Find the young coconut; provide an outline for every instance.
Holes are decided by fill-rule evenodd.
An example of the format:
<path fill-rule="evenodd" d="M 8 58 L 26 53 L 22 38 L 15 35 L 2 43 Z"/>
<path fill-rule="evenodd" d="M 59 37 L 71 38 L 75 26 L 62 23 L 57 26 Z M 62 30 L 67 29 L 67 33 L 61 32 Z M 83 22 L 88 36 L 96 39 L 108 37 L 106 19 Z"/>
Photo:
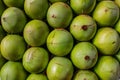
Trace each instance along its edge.
<path fill-rule="evenodd" d="M 93 67 L 96 63 L 98 58 L 98 52 L 95 46 L 89 42 L 80 42 L 74 46 L 72 52 L 71 50 L 71 54 L 70 57 L 73 63 L 77 68 L 82 69 L 89 69 Z"/>

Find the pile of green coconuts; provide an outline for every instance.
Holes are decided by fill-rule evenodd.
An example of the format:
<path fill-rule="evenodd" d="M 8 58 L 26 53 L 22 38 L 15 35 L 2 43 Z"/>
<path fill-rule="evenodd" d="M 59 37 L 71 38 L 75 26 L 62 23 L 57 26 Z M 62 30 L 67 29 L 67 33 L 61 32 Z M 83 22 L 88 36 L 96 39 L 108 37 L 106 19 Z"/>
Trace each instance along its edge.
<path fill-rule="evenodd" d="M 119 80 L 120 74 L 120 0 L 0 0 L 0 80 Z"/>

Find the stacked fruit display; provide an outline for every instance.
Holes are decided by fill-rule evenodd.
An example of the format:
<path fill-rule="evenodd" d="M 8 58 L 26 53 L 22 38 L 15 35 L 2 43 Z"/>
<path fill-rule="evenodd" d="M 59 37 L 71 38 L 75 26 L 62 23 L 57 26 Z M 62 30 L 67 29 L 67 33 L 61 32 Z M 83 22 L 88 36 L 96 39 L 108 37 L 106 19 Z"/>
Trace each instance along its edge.
<path fill-rule="evenodd" d="M 120 0 L 0 0 L 0 19 L 1 17 L 0 24 L 0 80 L 119 80 L 120 74 L 120 16 Z"/>

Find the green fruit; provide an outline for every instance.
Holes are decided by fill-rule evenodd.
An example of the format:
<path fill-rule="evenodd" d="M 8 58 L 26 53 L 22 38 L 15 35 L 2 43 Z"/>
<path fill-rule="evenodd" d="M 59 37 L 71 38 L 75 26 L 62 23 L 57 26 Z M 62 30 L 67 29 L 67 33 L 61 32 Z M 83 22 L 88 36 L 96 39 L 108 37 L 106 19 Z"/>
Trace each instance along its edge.
<path fill-rule="evenodd" d="M 32 47 L 28 49 L 23 56 L 23 58 L 22 62 L 24 67 L 28 72 L 33 73 L 39 73 L 43 71 L 43 69 L 44 71 L 47 66 L 49 58 L 48 53 L 44 48 L 38 47 Z"/>
<path fill-rule="evenodd" d="M 5 63 L 1 70 L 1 80 L 26 80 L 27 74 L 27 73 L 24 69 L 21 63 L 22 62 L 17 62 L 7 61 L 9 62 Z"/>
<path fill-rule="evenodd" d="M 1 16 L 5 9 L 5 5 L 3 4 L 2 0 L 0 0 L 0 19 L 1 17 Z"/>
<path fill-rule="evenodd" d="M 117 30 L 120 35 L 120 18 L 117 23 L 116 22 L 114 29 L 115 27 L 116 32 Z"/>
<path fill-rule="evenodd" d="M 48 0 L 25 0 L 24 5 L 24 9 L 26 13 L 30 18 L 35 19 L 41 19 L 45 18 L 47 12 L 48 6 L 49 8 Z"/>
<path fill-rule="evenodd" d="M 1 41 L 6 35 L 6 33 L 3 29 L 1 25 L 0 26 L 0 43 Z"/>
<path fill-rule="evenodd" d="M 95 46 L 89 42 L 80 42 L 74 46 L 72 51 L 71 52 L 71 59 L 73 63 L 77 68 L 82 69 L 89 69 L 93 67 L 96 63 L 98 58 L 98 54 L 97 50 Z"/>
<path fill-rule="evenodd" d="M 14 7 L 10 7 L 6 9 L 3 13 L 1 17 L 1 22 L 4 30 L 9 33 L 18 33 L 22 32 L 26 23 L 27 22 L 26 17 L 24 13 L 21 9 Z"/>
<path fill-rule="evenodd" d="M 25 27 L 23 32 L 25 41 L 26 41 L 28 45 L 33 46 L 40 46 L 44 44 L 45 44 L 47 37 L 49 33 L 49 29 L 47 24 L 44 22 L 40 20 L 33 20 L 29 22 L 28 22 Z"/>
<path fill-rule="evenodd" d="M 97 47 L 101 54 L 102 53 L 104 55 L 114 55 L 119 49 L 120 43 L 120 39 L 119 35 L 116 30 L 112 29 L 114 28 L 107 27 L 102 28 L 98 29 L 98 30 L 93 40 L 93 44 Z"/>
<path fill-rule="evenodd" d="M 47 76 L 43 74 L 30 74 L 27 78 L 26 80 L 48 80 Z"/>
<path fill-rule="evenodd" d="M 24 53 L 26 49 L 26 44 L 23 37 L 18 35 L 11 35 L 13 34 L 5 36 L 1 42 L 1 52 L 2 56 L 8 60 L 17 61 L 15 60 L 20 60 L 23 56 Z"/>
<path fill-rule="evenodd" d="M 66 2 L 68 0 L 48 0 L 52 3 L 59 2 Z"/>
<path fill-rule="evenodd" d="M 93 12 L 93 18 L 95 19 L 99 26 L 103 27 L 106 26 L 104 27 L 108 26 L 111 26 L 112 27 L 117 21 L 119 17 L 119 8 L 115 3 L 114 1 L 101 1 L 101 3 L 100 1 Z"/>
<path fill-rule="evenodd" d="M 120 0 L 115 0 L 115 2 L 118 6 L 120 9 Z"/>
<path fill-rule="evenodd" d="M 79 70 L 75 75 L 74 79 L 72 80 L 98 80 L 98 78 L 96 74 L 90 70 Z"/>
<path fill-rule="evenodd" d="M 92 19 L 93 18 L 88 15 L 80 15 L 76 17 L 75 17 L 72 22 L 70 26 L 70 31 L 76 40 L 81 41 L 88 41 L 93 38 L 96 32 L 97 28 L 96 22 Z"/>
<path fill-rule="evenodd" d="M 69 53 L 71 50 L 73 46 L 74 41 L 73 43 L 73 37 L 72 36 L 67 30 L 63 29 L 55 29 L 52 31 L 51 32 L 48 36 L 47 41 L 47 47 L 51 53 L 57 56 L 64 56 L 68 54 L 69 54 Z"/>
<path fill-rule="evenodd" d="M 94 70 L 98 76 L 99 76 L 100 80 L 118 80 L 119 79 L 120 67 L 119 63 L 116 59 L 111 56 L 102 56 L 99 60 L 97 64 L 94 69 Z"/>
<path fill-rule="evenodd" d="M 49 80 L 71 80 L 73 75 L 73 71 L 74 71 L 72 63 L 68 58 L 62 57 L 53 57 L 50 61 L 47 68 L 47 75 Z"/>
<path fill-rule="evenodd" d="M 70 5 L 75 13 L 79 15 L 80 14 L 88 14 L 92 12 L 96 4 L 96 0 L 70 0 Z"/>
<path fill-rule="evenodd" d="M 14 7 L 23 8 L 24 4 L 24 0 L 3 0 L 4 4 L 8 7 Z"/>
<path fill-rule="evenodd" d="M 54 28 L 64 28 L 68 27 L 68 26 L 70 23 L 73 17 L 73 15 L 72 10 L 68 4 L 61 2 L 55 2 L 57 3 L 53 3 L 49 8 L 47 14 L 47 20 L 50 26 Z"/>

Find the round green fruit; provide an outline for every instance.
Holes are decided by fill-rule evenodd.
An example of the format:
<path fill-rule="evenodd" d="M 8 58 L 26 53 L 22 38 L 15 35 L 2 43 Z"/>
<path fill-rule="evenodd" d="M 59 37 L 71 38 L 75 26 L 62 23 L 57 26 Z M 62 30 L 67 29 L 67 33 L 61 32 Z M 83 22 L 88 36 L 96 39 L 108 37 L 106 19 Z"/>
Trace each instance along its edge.
<path fill-rule="evenodd" d="M 68 27 L 68 26 L 70 23 L 73 17 L 72 9 L 71 9 L 69 5 L 63 2 L 55 2 L 57 3 L 53 3 L 49 8 L 47 14 L 47 20 L 50 26 L 54 28 L 64 28 Z"/>
<path fill-rule="evenodd" d="M 62 57 L 53 57 L 50 61 L 47 68 L 47 75 L 49 80 L 71 80 L 73 75 L 73 71 L 74 71 L 72 63 L 68 58 Z"/>
<path fill-rule="evenodd" d="M 27 78 L 26 80 L 48 80 L 47 76 L 43 74 L 30 74 Z"/>
<path fill-rule="evenodd" d="M 70 5 L 75 13 L 79 15 L 80 14 L 88 14 L 92 12 L 96 4 L 96 0 L 70 0 Z"/>
<path fill-rule="evenodd" d="M 64 56 L 68 54 L 69 54 L 69 53 L 71 50 L 73 46 L 73 42 L 74 43 L 72 35 L 66 30 L 64 29 L 55 29 L 52 31 L 51 32 L 48 36 L 47 41 L 47 47 L 49 51 L 53 54 L 57 56 Z"/>
<path fill-rule="evenodd" d="M 80 42 L 74 46 L 72 51 L 71 52 L 71 59 L 73 63 L 77 68 L 82 69 L 89 69 L 93 67 L 96 63 L 98 58 L 98 52 L 95 46 L 89 42 Z"/>
<path fill-rule="evenodd" d="M 117 32 L 118 30 L 119 35 L 120 33 L 120 18 L 116 24 L 115 24 L 114 28 Z"/>
<path fill-rule="evenodd" d="M 23 8 L 24 4 L 24 0 L 3 0 L 4 4 L 8 7 L 14 7 Z"/>
<path fill-rule="evenodd" d="M 44 48 L 38 47 L 32 47 L 28 49 L 27 49 L 24 55 L 23 54 L 23 58 L 22 62 L 24 67 L 28 72 L 33 73 L 39 73 L 43 71 L 47 66 L 49 59 L 48 53 Z"/>
<path fill-rule="evenodd" d="M 75 75 L 74 79 L 72 80 L 99 80 L 96 74 L 90 70 L 79 70 Z"/>
<path fill-rule="evenodd" d="M 72 22 L 70 26 L 70 31 L 76 40 L 81 41 L 88 41 L 93 38 L 96 32 L 97 28 L 96 22 L 93 20 L 93 18 L 88 15 L 80 15 L 76 17 L 75 17 Z"/>
<path fill-rule="evenodd" d="M 10 34 L 12 35 L 8 35 L 3 38 L 1 42 L 1 53 L 2 55 L 5 59 L 14 61 L 19 60 L 22 58 L 24 53 L 26 49 L 26 44 L 23 37 L 22 36 L 16 35 Z"/>
<path fill-rule="evenodd" d="M 24 13 L 21 9 L 14 7 L 10 7 L 6 9 L 3 13 L 1 17 L 1 21 L 3 29 L 7 32 L 10 33 L 18 33 L 22 32 L 26 23 L 27 22 L 26 17 Z"/>
<path fill-rule="evenodd" d="M 100 52 L 101 53 L 104 55 L 113 55 L 119 50 L 120 42 L 120 37 L 116 30 L 112 28 L 108 27 L 106 27 L 102 28 L 98 29 L 98 30 L 93 40 L 93 43 L 97 48 Z"/>
<path fill-rule="evenodd" d="M 35 19 L 42 19 L 46 17 L 46 15 L 49 5 L 48 0 L 25 0 L 24 3 L 24 9 L 26 13 L 30 18 Z"/>
<path fill-rule="evenodd" d="M 120 9 L 120 0 L 115 0 L 115 2 L 118 6 Z"/>
<path fill-rule="evenodd" d="M 44 44 L 45 44 L 47 37 L 49 33 L 49 29 L 47 24 L 44 22 L 40 20 L 31 20 L 31 21 L 27 23 L 25 27 L 23 32 L 25 41 L 26 41 L 28 45 L 33 46 L 40 46 Z"/>
<path fill-rule="evenodd" d="M 22 64 L 20 63 L 22 62 L 17 62 L 9 61 L 5 63 L 1 69 L 0 76 L 1 74 L 1 80 L 26 80 L 27 76 L 27 73 L 24 69 Z"/>
<path fill-rule="evenodd" d="M 111 56 L 102 56 L 99 60 L 97 64 L 94 68 L 95 73 L 97 74 L 100 79 L 101 80 L 118 80 L 119 79 L 120 67 L 119 63 L 116 59 Z"/>
<path fill-rule="evenodd" d="M 103 26 L 107 27 L 105 26 L 111 26 L 112 27 L 117 21 L 119 17 L 119 8 L 114 1 L 102 1 L 98 3 L 98 4 L 93 12 L 93 17 L 96 21 L 100 27 L 105 27 Z"/>

